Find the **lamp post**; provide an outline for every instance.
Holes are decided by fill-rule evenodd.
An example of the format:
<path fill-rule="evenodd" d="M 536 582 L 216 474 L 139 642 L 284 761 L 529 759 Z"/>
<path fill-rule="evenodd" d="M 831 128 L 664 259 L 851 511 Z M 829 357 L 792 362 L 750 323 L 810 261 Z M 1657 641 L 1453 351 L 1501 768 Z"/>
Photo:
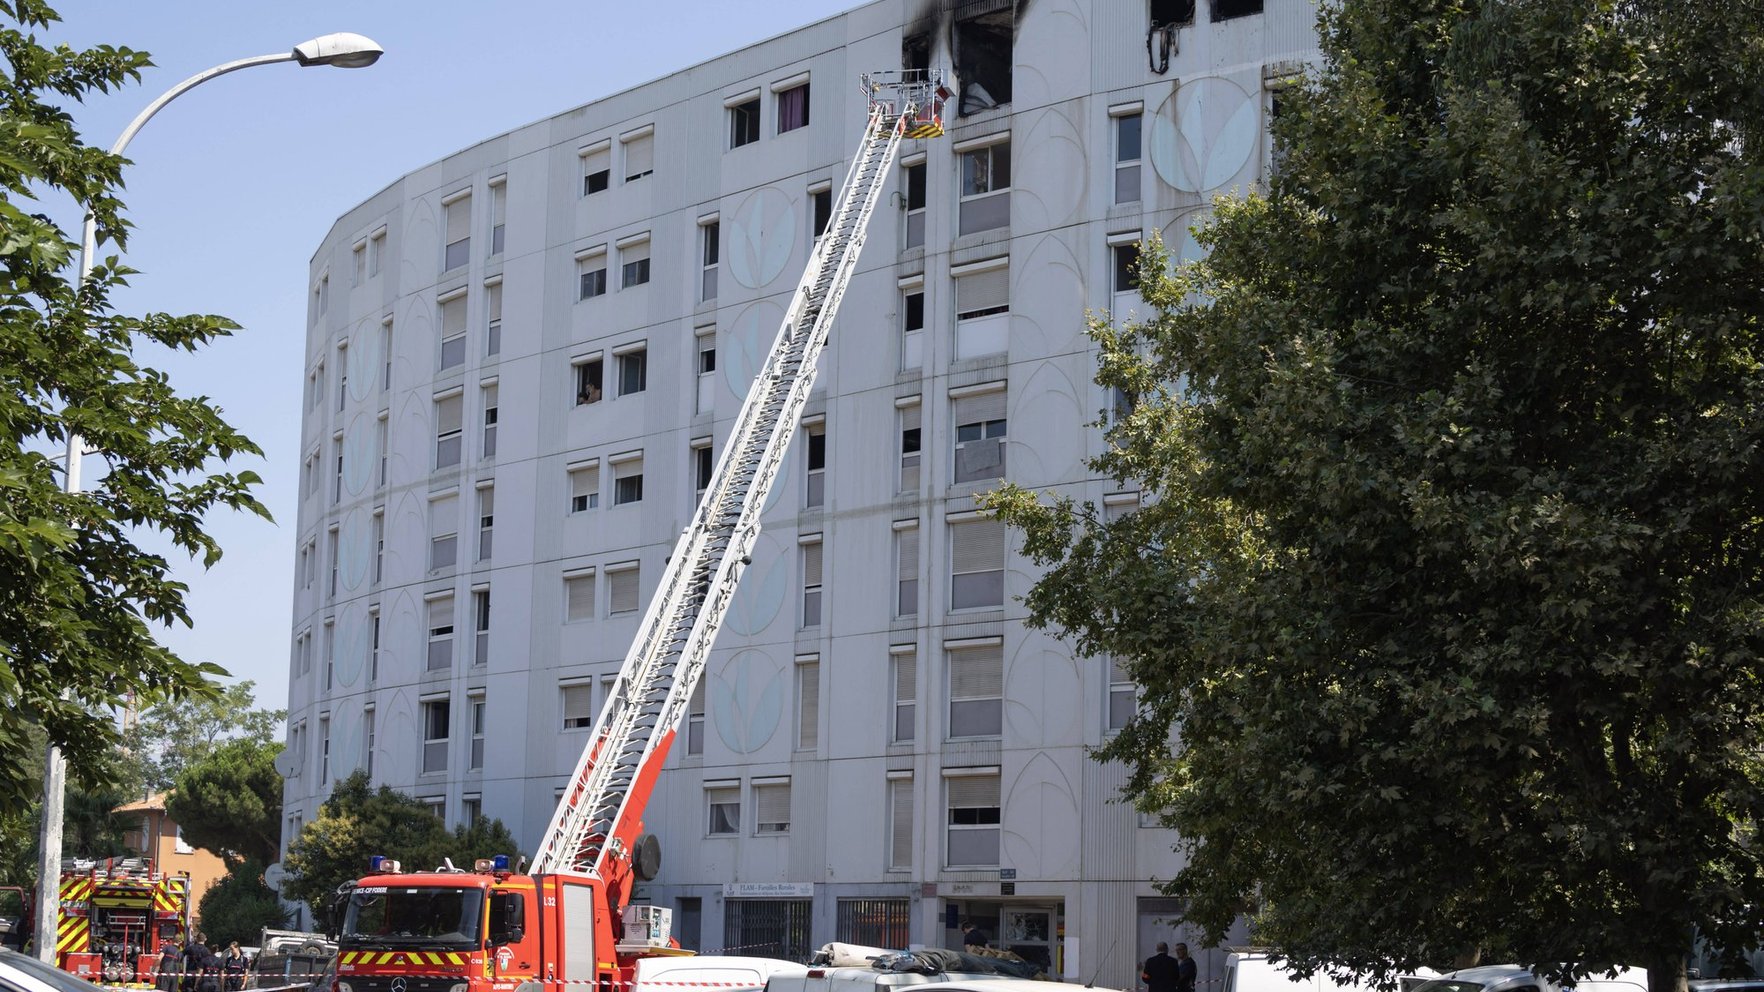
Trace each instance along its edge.
<path fill-rule="evenodd" d="M 384 53 L 379 45 L 363 35 L 345 32 L 325 35 L 301 43 L 287 52 L 256 56 L 223 63 L 189 77 L 161 94 L 127 125 L 109 151 L 120 156 L 141 128 L 165 105 L 192 88 L 211 79 L 241 69 L 284 62 L 296 62 L 303 67 L 328 65 L 346 69 L 370 66 Z M 44 786 L 34 930 L 35 951 L 39 959 L 53 966 L 56 957 L 59 884 L 65 792 L 65 758 L 52 742 L 45 755 Z M 89 211 L 84 216 L 77 287 L 83 286 L 92 273 L 96 248 L 96 217 Z M 87 451 L 80 436 L 69 433 L 66 449 L 64 492 L 79 492 L 81 459 Z"/>

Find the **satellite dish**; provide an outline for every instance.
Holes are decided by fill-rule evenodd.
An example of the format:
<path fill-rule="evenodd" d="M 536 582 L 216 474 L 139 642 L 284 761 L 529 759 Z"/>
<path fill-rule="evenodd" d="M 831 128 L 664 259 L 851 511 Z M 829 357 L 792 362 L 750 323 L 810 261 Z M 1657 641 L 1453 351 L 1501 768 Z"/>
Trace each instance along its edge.
<path fill-rule="evenodd" d="M 286 873 L 282 863 L 278 861 L 269 865 L 263 872 L 263 881 L 271 890 L 279 892 Z"/>

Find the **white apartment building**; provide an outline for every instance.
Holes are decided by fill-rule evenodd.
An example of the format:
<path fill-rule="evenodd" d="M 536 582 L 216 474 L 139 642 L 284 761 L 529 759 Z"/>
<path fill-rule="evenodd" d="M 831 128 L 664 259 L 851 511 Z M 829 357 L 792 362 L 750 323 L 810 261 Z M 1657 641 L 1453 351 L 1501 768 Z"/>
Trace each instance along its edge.
<path fill-rule="evenodd" d="M 1191 254 L 1188 231 L 1216 194 L 1257 181 L 1271 158 L 1265 127 L 1279 86 L 1316 54 L 1313 5 L 1297 0 L 883 0 L 494 137 L 402 177 L 340 218 L 312 260 L 285 793 L 289 837 L 313 817 L 335 780 L 357 769 L 429 803 L 450 825 L 491 814 L 530 846 L 543 829 L 787 303 L 857 144 L 867 107 L 857 79 L 864 70 L 934 64 L 955 74 L 947 137 L 903 143 L 896 186 L 879 207 L 801 428 L 764 519 L 765 531 L 645 819 L 664 847 L 662 874 L 639 895 L 675 911 L 675 932 L 687 947 L 799 957 L 824 941 L 959 946 L 959 917 L 1058 973 L 1130 988 L 1153 940 L 1182 938 L 1155 883 L 1179 870 L 1174 837 L 1116 800 L 1126 773 L 1086 755 L 1131 713 L 1135 688 L 1108 659 L 1078 657 L 1049 634 L 1027 629 L 1020 599 L 1035 579 L 1002 526 L 976 512 L 976 496 L 1006 479 L 1128 511 L 1139 498 L 1088 471 L 1111 400 L 1096 383 L 1085 312 L 1141 307 L 1130 278 L 1136 242 L 1153 230 Z"/>

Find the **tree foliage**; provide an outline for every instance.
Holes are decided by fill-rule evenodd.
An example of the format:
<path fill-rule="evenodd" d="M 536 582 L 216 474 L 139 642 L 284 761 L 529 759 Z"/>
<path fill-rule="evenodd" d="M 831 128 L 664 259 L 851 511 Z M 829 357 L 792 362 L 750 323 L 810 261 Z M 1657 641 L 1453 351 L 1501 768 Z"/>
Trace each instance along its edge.
<path fill-rule="evenodd" d="M 1275 130 L 1282 163 L 1265 188 L 1221 203 L 1201 239 L 1209 258 L 1173 273 L 1156 245 L 1141 265 L 1150 320 L 1118 329 L 1097 321 L 1102 381 L 1142 398 L 1094 467 L 1148 492 L 1144 507 L 1110 522 L 1088 507 L 1008 488 L 993 501 L 1046 572 L 1027 599 L 1035 621 L 1059 629 L 1082 653 L 1122 658 L 1142 688 L 1139 715 L 1100 755 L 1130 764 L 1133 799 L 1180 832 L 1187 865 L 1169 885 L 1216 940 L 1242 912 L 1298 966 L 1393 972 L 1483 955 L 1577 973 L 1615 963 L 1647 966 L 1655 992 L 1681 987 L 1693 927 L 1729 946 L 1752 946 L 1764 925 L 1764 850 L 1755 843 L 1764 799 L 1764 351 L 1764 6 L 1621 0 L 1339 0 L 1322 11 L 1323 67 L 1285 96 Z"/>
<path fill-rule="evenodd" d="M 264 928 L 283 928 L 289 918 L 275 893 L 263 881 L 264 863 L 253 860 L 232 864 L 229 872 L 202 893 L 198 902 L 198 916 L 211 948 L 219 949 L 236 940 L 243 946 L 256 946 Z"/>
<path fill-rule="evenodd" d="M 139 705 L 211 694 L 218 665 L 186 662 L 154 640 L 151 625 L 189 624 L 184 585 L 170 577 L 168 560 L 139 543 L 147 534 L 211 565 L 221 550 L 202 525 L 206 512 L 222 506 L 268 515 L 250 491 L 259 480 L 253 472 L 213 471 L 213 462 L 262 452 L 225 423 L 209 400 L 177 396 L 164 374 L 136 360 L 154 345 L 192 351 L 237 328 L 220 316 L 119 315 L 109 299 L 130 273 L 115 257 L 98 258 L 85 285 L 75 286 L 78 243 L 46 216 L 36 199 L 64 195 L 95 218 L 99 243 L 122 249 L 127 231 L 119 197 L 122 160 L 85 144 L 59 101 L 76 101 L 135 82 L 149 58 L 125 47 L 45 47 L 34 35 L 59 19 L 42 0 L 0 0 L 0 137 L 0 565 L 0 805 L 28 798 L 33 786 L 21 773 L 28 726 L 42 725 L 76 771 L 93 780 L 120 738 L 110 711 L 130 699 Z M 105 460 L 105 469 L 79 493 L 62 492 L 63 470 L 49 455 L 77 434 Z"/>
<path fill-rule="evenodd" d="M 218 693 L 184 700 L 160 702 L 139 715 L 124 736 L 123 784 L 144 795 L 171 789 L 185 770 L 208 759 L 223 743 L 243 739 L 266 746 L 277 739 L 287 711 L 255 708 L 255 682 L 248 680 L 220 689 Z"/>
<path fill-rule="evenodd" d="M 226 740 L 202 758 L 182 769 L 167 800 L 167 814 L 179 824 L 188 843 L 219 854 L 235 867 L 242 861 L 254 861 L 260 865 L 275 862 L 280 850 L 283 780 L 273 763 L 284 745 L 254 737 Z"/>
<path fill-rule="evenodd" d="M 450 831 L 424 802 L 384 786 L 371 788 L 366 772 L 359 771 L 338 782 L 316 817 L 290 842 L 284 864 L 287 874 L 280 891 L 285 898 L 306 902 L 320 921 L 329 919 L 338 886 L 367 874 L 372 855 L 383 855 L 397 859 L 410 870 L 427 870 L 441 866 L 446 859 L 467 868 L 474 859 L 498 854 L 515 855 L 516 842 L 501 821 L 484 817 Z"/>

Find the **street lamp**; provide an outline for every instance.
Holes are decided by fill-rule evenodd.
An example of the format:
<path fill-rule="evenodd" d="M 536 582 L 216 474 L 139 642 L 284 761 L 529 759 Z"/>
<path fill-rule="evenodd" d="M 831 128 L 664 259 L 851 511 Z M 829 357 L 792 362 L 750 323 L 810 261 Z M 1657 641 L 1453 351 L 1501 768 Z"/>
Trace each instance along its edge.
<path fill-rule="evenodd" d="M 340 68 L 360 68 L 372 65 L 384 52 L 371 38 L 343 31 L 310 39 L 285 52 L 252 57 L 224 63 L 189 77 L 161 94 L 127 125 L 109 151 L 112 156 L 120 155 L 139 131 L 166 104 L 201 83 L 236 70 L 283 62 L 296 62 L 302 67 L 331 65 Z M 34 938 L 37 957 L 52 966 L 55 962 L 65 788 L 65 758 L 52 742 L 45 755 L 44 786 Z M 77 286 L 81 288 L 91 275 L 96 244 L 96 217 L 87 211 L 82 225 L 82 244 Z M 86 449 L 81 438 L 70 433 L 67 443 L 63 491 L 74 494 L 80 490 L 80 464 Z"/>

